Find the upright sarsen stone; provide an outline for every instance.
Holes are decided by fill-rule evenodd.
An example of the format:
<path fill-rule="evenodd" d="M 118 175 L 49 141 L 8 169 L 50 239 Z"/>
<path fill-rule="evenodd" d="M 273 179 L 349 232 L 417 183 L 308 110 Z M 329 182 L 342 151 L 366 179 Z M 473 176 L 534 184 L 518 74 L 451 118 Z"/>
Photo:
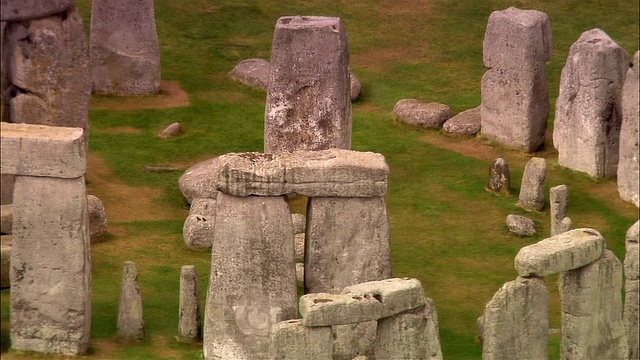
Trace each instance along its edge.
<path fill-rule="evenodd" d="M 284 197 L 232 196 L 220 192 L 217 196 L 217 202 L 211 268 L 205 313 L 204 336 L 204 355 L 206 359 L 263 359 L 268 355 L 270 330 L 277 322 L 297 318 L 297 294 L 294 255 L 293 228 L 290 209 Z"/>
<path fill-rule="evenodd" d="M 298 150 L 319 150 L 333 148 L 349 149 L 351 145 L 352 122 L 351 115 L 348 42 L 346 32 L 339 18 L 311 16 L 280 17 L 276 25 L 273 37 L 265 115 L 264 153 L 277 153 Z"/>
<path fill-rule="evenodd" d="M 620 135 L 619 161 L 617 174 L 618 190 L 622 199 L 633 203 L 638 207 L 640 206 L 639 182 L 640 175 L 639 143 L 640 101 L 639 95 L 640 89 L 640 59 L 640 50 L 634 54 L 633 65 L 627 72 L 626 79 L 622 91 L 622 119 Z"/>
<path fill-rule="evenodd" d="M 545 200 L 545 195 L 544 184 L 546 179 L 547 169 L 546 159 L 533 156 L 527 163 L 524 170 L 521 183 L 518 205 L 526 209 L 539 211 L 543 209 Z"/>
<path fill-rule="evenodd" d="M 556 104 L 553 138 L 554 147 L 558 150 L 558 165 L 584 172 L 595 178 L 616 177 L 618 164 L 620 132 L 622 118 L 621 101 L 621 91 L 629 64 L 629 54 L 600 29 L 592 29 L 581 34 L 580 38 L 571 46 L 569 54 L 561 75 L 559 94 Z"/>
<path fill-rule="evenodd" d="M 142 297 L 138 282 L 138 273 L 135 263 L 127 260 L 124 264 L 118 312 L 117 332 L 117 336 L 122 339 L 133 340 L 144 338 L 145 333 L 143 315 Z"/>
<path fill-rule="evenodd" d="M 153 94 L 159 92 L 160 76 L 160 69 L 159 46 L 156 28 L 153 0 L 93 0 L 92 5 L 90 46 L 93 92 L 100 94 L 132 95 Z"/>
<path fill-rule="evenodd" d="M 512 7 L 502 11 L 494 11 L 489 18 L 483 43 L 483 62 L 488 69 L 482 79 L 481 132 L 488 138 L 508 147 L 519 149 L 526 152 L 532 152 L 538 149 L 544 142 L 550 104 L 545 76 L 545 63 L 551 59 L 551 28 L 546 13 L 534 10 L 521 10 Z"/>

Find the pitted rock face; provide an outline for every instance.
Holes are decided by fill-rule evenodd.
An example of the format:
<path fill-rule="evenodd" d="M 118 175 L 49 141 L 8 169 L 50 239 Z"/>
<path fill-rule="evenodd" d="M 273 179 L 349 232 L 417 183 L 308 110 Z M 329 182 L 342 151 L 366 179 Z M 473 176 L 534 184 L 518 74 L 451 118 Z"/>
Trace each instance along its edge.
<path fill-rule="evenodd" d="M 618 190 L 620 195 L 623 200 L 633 203 L 636 207 L 640 207 L 640 170 L 639 141 L 640 101 L 639 97 L 640 89 L 640 50 L 634 54 L 633 65 L 627 72 L 626 79 L 622 91 L 622 121 L 620 135 L 619 161 L 617 174 Z"/>
<path fill-rule="evenodd" d="M 508 194 L 510 191 L 510 173 L 508 164 L 505 159 L 501 158 L 496 158 L 491 164 L 489 172 L 489 180 L 486 189 L 490 191 L 499 192 L 503 192 Z"/>
<path fill-rule="evenodd" d="M 0 21 L 5 22 L 12 22 L 37 19 L 64 12 L 74 5 L 74 0 L 49 0 L 45 1 L 37 0 L 21 0 L 17 1 L 11 0 L 2 0 L 0 3 Z"/>

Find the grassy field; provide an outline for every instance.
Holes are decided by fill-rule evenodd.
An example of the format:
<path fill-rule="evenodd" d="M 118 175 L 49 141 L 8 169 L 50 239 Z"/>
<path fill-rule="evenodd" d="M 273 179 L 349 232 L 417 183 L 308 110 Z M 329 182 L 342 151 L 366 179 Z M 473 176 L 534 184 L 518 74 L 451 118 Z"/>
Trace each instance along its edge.
<path fill-rule="evenodd" d="M 285 15 L 319 15 L 340 17 L 348 33 L 352 70 L 363 83 L 363 96 L 353 104 L 353 149 L 383 153 L 391 169 L 387 202 L 391 225 L 393 276 L 418 278 L 438 309 L 442 348 L 445 359 L 481 359 L 475 322 L 500 285 L 517 277 L 512 260 L 520 248 L 549 236 L 549 209 L 529 213 L 516 206 L 524 164 L 533 156 L 546 157 L 548 164 L 547 188 L 565 183 L 569 188 L 569 214 L 575 227 L 593 227 L 605 236 L 608 248 L 623 259 L 625 231 L 638 219 L 638 208 L 619 199 L 615 180 L 598 180 L 557 166 L 557 154 L 551 145 L 552 111 L 546 147 L 536 154 L 525 154 L 492 144 L 481 136 L 466 138 L 448 136 L 440 131 L 411 128 L 393 120 L 392 109 L 397 100 L 411 98 L 448 104 L 455 113 L 480 105 L 480 81 L 485 69 L 482 60 L 482 40 L 490 12 L 513 6 L 547 12 L 553 31 L 553 57 L 546 68 L 553 110 L 561 72 L 571 45 L 585 30 L 600 28 L 632 55 L 639 48 L 637 0 L 568 0 L 556 1 L 440 0 L 350 1 L 198 0 L 181 1 L 157 0 L 155 9 L 160 42 L 163 79 L 179 85 L 188 95 L 188 106 L 174 107 L 168 91 L 156 97 L 131 98 L 93 97 L 90 112 L 90 152 L 87 171 L 88 191 L 103 200 L 109 220 L 108 240 L 92 246 L 93 279 L 92 298 L 93 311 L 90 359 L 199 359 L 202 355 L 202 345 L 178 343 L 178 294 L 180 266 L 193 263 L 200 275 L 203 296 L 206 292 L 210 253 L 189 251 L 182 243 L 182 226 L 189 208 L 176 186 L 182 171 L 156 173 L 145 171 L 147 165 L 171 165 L 182 169 L 225 152 L 262 151 L 265 93 L 232 80 L 227 74 L 240 60 L 256 57 L 269 59 L 273 28 L 278 18 Z M 121 342 L 115 339 L 118 300 L 122 266 L 127 259 L 137 263 L 143 298 L 147 337 L 139 342 Z M 513 195 L 497 195 L 485 191 L 490 162 L 501 155 L 509 162 Z M 52 358 L 9 350 L 9 291 L 2 290 L 2 359 Z M 509 233 L 504 222 L 507 214 L 527 215 L 537 223 L 538 235 L 522 239 Z M 555 277 L 546 278 L 551 294 L 551 327 L 559 328 L 559 303 Z M 156 135 L 173 121 L 182 124 L 182 135 L 162 140 Z M 75 0 L 89 28 L 90 0 Z M 558 335 L 551 337 L 550 358 L 558 358 Z M 291 203 L 294 210 L 304 212 L 304 198 Z"/>

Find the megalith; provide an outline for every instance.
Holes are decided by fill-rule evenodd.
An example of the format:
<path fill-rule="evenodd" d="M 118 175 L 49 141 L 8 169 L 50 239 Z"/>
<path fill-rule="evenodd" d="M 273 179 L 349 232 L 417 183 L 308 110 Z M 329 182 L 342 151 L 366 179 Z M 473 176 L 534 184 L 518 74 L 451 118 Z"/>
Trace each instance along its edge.
<path fill-rule="evenodd" d="M 521 182 L 518 205 L 526 209 L 539 211 L 543 209 L 545 200 L 545 191 L 544 186 L 547 170 L 547 164 L 545 158 L 533 157 L 526 163 Z"/>
<path fill-rule="evenodd" d="M 200 314 L 199 297 L 199 284 L 198 273 L 193 265 L 186 265 L 181 267 L 180 278 L 179 311 L 179 336 L 182 341 L 199 341 L 202 337 L 202 322 Z"/>
<path fill-rule="evenodd" d="M 559 94 L 556 104 L 553 138 L 554 147 L 558 150 L 558 165 L 584 172 L 595 178 L 616 177 L 619 155 L 620 130 L 622 120 L 621 97 L 622 89 L 629 63 L 629 54 L 600 29 L 592 29 L 581 34 L 580 38 L 571 46 L 567 60 L 561 74 Z"/>
<path fill-rule="evenodd" d="M 269 338 L 272 327 L 279 322 L 296 318 L 297 291 L 294 257 L 293 228 L 290 209 L 284 196 L 255 196 L 237 197 L 220 192 L 217 197 L 211 268 L 205 313 L 204 334 L 204 355 L 206 359 L 257 359 L 267 357 L 269 349 Z"/>
<path fill-rule="evenodd" d="M 640 71 L 640 50 L 634 54 L 632 67 L 628 70 L 622 91 L 622 120 L 620 134 L 619 161 L 617 175 L 618 190 L 620 195 L 623 200 L 633 203 L 638 207 L 640 206 L 639 189 L 640 174 L 639 143 L 640 100 L 639 95 L 640 89 L 639 85 Z"/>
<path fill-rule="evenodd" d="M 515 148 L 527 152 L 533 152 L 544 144 L 550 105 L 545 74 L 545 63 L 551 59 L 551 29 L 548 17 L 545 13 L 534 10 L 522 10 L 511 7 L 505 10 L 493 12 L 489 17 L 483 44 L 483 62 L 488 69 L 482 79 L 481 132 L 489 139 L 511 148 Z"/>
<path fill-rule="evenodd" d="M 501 359 L 528 359 L 535 360 L 548 358 L 549 304 L 549 294 L 543 278 L 537 277 L 518 277 L 517 279 L 504 284 L 486 305 L 482 319 L 483 327 L 483 351 L 482 360 Z"/>
<path fill-rule="evenodd" d="M 121 287 L 120 297 L 118 310 L 117 333 L 118 338 L 129 340 L 136 340 L 144 338 L 145 332 L 143 316 L 143 312 L 142 297 L 138 282 L 138 272 L 135 263 L 127 260 L 124 264 Z"/>
<path fill-rule="evenodd" d="M 99 94 L 130 95 L 156 94 L 159 90 L 160 78 L 160 69 L 159 46 L 155 20 L 154 5 L 153 0 L 93 0 L 92 5 L 90 39 L 90 51 L 93 92 Z"/>
<path fill-rule="evenodd" d="M 568 190 L 566 185 L 560 185 L 550 188 L 549 195 L 551 221 L 550 226 L 551 237 L 568 230 L 563 222 L 566 216 L 568 201 Z"/>
<path fill-rule="evenodd" d="M 639 312 L 639 242 L 639 226 L 640 222 L 636 222 L 627 232 L 625 241 L 626 251 L 624 262 L 625 291 L 624 312 L 624 323 L 627 336 L 629 355 L 629 359 L 638 359 L 640 355 L 639 348 L 639 326 L 638 322 Z"/>
<path fill-rule="evenodd" d="M 585 266 L 563 273 L 560 278 L 561 314 L 562 337 L 561 344 L 561 359 L 626 359 L 628 354 L 628 347 L 626 334 L 622 319 L 623 310 L 622 303 L 622 263 L 611 251 L 606 250 L 601 258 Z"/>
<path fill-rule="evenodd" d="M 333 344 L 331 327 L 308 327 L 303 324 L 301 319 L 281 321 L 273 326 L 270 337 L 269 358 L 275 360 L 299 359 L 304 360 L 333 360 Z"/>
<path fill-rule="evenodd" d="M 8 0 L 2 0 L 0 3 L 0 21 L 5 22 L 13 22 L 41 18 L 61 13 L 68 9 L 74 5 L 74 0 L 50 0 L 46 1 L 36 0 L 22 0 L 18 1 Z"/>
<path fill-rule="evenodd" d="M 504 158 L 497 158 L 491 163 L 489 171 L 489 178 L 488 183 L 486 187 L 487 190 L 495 192 L 503 192 L 508 194 L 510 191 L 510 173 L 508 164 Z"/>
<path fill-rule="evenodd" d="M 278 19 L 274 32 L 271 55 L 265 114 L 264 153 L 278 153 L 296 150 L 317 150 L 333 148 L 349 149 L 351 145 L 352 124 L 349 70 L 349 52 L 346 32 L 339 18 L 311 16 L 289 16 Z"/>

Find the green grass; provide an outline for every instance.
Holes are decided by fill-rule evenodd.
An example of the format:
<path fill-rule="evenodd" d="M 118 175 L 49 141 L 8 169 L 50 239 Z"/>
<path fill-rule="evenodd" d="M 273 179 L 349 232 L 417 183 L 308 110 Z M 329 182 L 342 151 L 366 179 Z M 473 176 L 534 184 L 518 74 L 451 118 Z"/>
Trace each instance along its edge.
<path fill-rule="evenodd" d="M 269 59 L 273 29 L 278 18 L 287 14 L 341 16 L 349 37 L 352 70 L 363 82 L 363 94 L 353 107 L 353 149 L 383 153 L 391 169 L 387 202 L 391 225 L 393 275 L 419 278 L 438 309 L 442 348 L 445 359 L 479 359 L 482 351 L 475 324 L 485 305 L 504 282 L 516 279 L 512 260 L 520 248 L 549 236 L 549 207 L 540 212 L 526 212 L 516 206 L 522 171 L 530 156 L 496 146 L 479 137 L 467 140 L 453 139 L 437 131 L 415 129 L 393 121 L 392 108 L 399 99 L 411 98 L 448 104 L 455 113 L 480 105 L 480 82 L 485 70 L 482 60 L 482 40 L 490 12 L 513 6 L 547 12 L 553 31 L 553 56 L 546 71 L 552 105 L 548 131 L 552 131 L 553 113 L 561 71 L 572 43 L 585 31 L 599 26 L 632 55 L 638 48 L 638 2 L 634 0 L 566 0 L 562 1 L 432 0 L 428 2 L 355 1 L 191 0 L 187 2 L 160 0 L 156 2 L 156 17 L 161 49 L 162 79 L 177 80 L 189 96 L 191 106 L 158 110 L 90 110 L 90 151 L 101 156 L 111 171 L 110 180 L 128 186 L 158 189 L 161 195 L 150 203 L 165 210 L 160 220 L 111 221 L 108 241 L 92 246 L 93 278 L 92 359 L 196 359 L 202 357 L 202 344 L 183 344 L 176 342 L 179 270 L 182 265 L 194 264 L 200 276 L 203 305 L 208 280 L 210 253 L 189 251 L 182 243 L 182 225 L 188 207 L 176 187 L 181 172 L 152 173 L 144 170 L 145 165 L 175 165 L 185 167 L 225 152 L 262 151 L 265 93 L 231 80 L 227 73 L 242 59 L 257 57 Z M 605 235 L 607 246 L 621 259 L 624 255 L 625 230 L 638 218 L 637 208 L 609 196 L 616 180 L 592 180 L 586 175 L 559 167 L 550 142 L 546 149 L 535 155 L 547 157 L 549 165 L 546 189 L 563 183 L 569 186 L 569 214 L 576 227 L 593 227 Z M 148 338 L 138 343 L 122 343 L 115 340 L 116 323 L 122 262 L 130 259 L 138 264 Z M 469 156 L 431 144 L 423 138 L 475 144 L 506 158 L 511 168 L 512 195 L 494 195 L 485 191 L 490 160 Z M 504 218 L 511 213 L 525 215 L 535 220 L 539 235 L 521 239 L 507 232 Z M 40 358 L 36 355 L 8 352 L 9 291 L 2 290 L 2 358 Z M 550 276 L 552 327 L 560 327 L 556 279 Z M 179 122 L 184 130 L 180 136 L 162 141 L 156 135 L 172 122 Z M 76 0 L 88 28 L 90 0 Z M 558 358 L 559 341 L 557 336 L 550 341 L 550 358 Z M 304 208 L 303 198 L 293 206 L 299 211 Z M 133 202 L 131 211 L 146 212 Z M 100 193 L 91 182 L 88 190 Z"/>

